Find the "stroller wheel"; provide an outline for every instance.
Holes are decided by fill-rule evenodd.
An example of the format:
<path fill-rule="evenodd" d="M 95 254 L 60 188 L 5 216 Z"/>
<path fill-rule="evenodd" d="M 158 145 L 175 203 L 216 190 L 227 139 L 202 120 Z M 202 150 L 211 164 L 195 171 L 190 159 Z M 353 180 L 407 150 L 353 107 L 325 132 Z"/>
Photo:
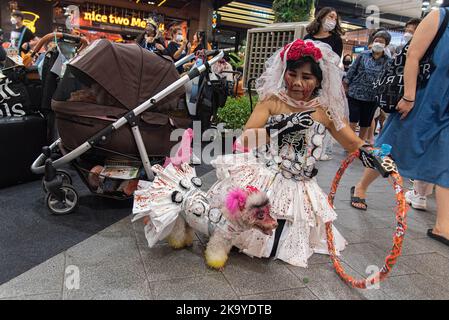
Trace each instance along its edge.
<path fill-rule="evenodd" d="M 61 190 L 64 194 L 64 200 L 62 201 L 58 200 L 56 196 L 51 193 L 47 193 L 46 198 L 46 203 L 48 208 L 52 214 L 57 215 L 63 215 L 72 213 L 76 208 L 78 204 L 79 197 L 77 192 L 72 186 L 68 185 L 62 185 Z"/>
<path fill-rule="evenodd" d="M 57 170 L 57 175 L 61 176 L 63 185 L 72 185 L 73 181 L 70 175 L 67 171 L 63 170 Z M 45 178 L 45 176 L 42 180 L 42 187 L 45 193 L 49 192 L 45 186 L 45 181 L 44 183 Z"/>
<path fill-rule="evenodd" d="M 61 176 L 64 185 L 72 185 L 73 182 L 72 178 L 68 172 L 64 170 L 57 170 L 57 174 Z"/>

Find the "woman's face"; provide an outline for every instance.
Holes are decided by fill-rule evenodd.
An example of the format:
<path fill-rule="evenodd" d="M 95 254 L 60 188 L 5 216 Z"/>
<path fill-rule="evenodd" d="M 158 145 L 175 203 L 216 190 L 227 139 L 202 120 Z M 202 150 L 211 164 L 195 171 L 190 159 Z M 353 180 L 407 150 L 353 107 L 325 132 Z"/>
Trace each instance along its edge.
<path fill-rule="evenodd" d="M 195 32 L 193 39 L 194 42 L 199 42 L 199 38 L 197 34 Z"/>
<path fill-rule="evenodd" d="M 285 82 L 287 89 L 287 93 L 289 97 L 295 100 L 300 101 L 307 101 L 311 99 L 312 95 L 316 88 L 318 88 L 319 84 L 317 77 L 312 73 L 311 64 L 307 63 L 294 70 L 287 70 L 284 77 Z"/>
<path fill-rule="evenodd" d="M 325 16 L 324 21 L 329 20 L 337 22 L 338 18 L 338 16 L 336 12 L 335 11 L 331 11 L 333 12 L 330 12 Z"/>
<path fill-rule="evenodd" d="M 381 37 L 378 37 L 374 39 L 373 42 L 373 43 L 377 43 L 375 42 L 382 44 L 386 46 L 386 41 L 385 39 Z"/>
<path fill-rule="evenodd" d="M 174 36 L 173 39 L 178 42 L 182 42 L 183 38 L 183 34 L 182 30 L 180 30 L 176 32 L 173 36 Z"/>

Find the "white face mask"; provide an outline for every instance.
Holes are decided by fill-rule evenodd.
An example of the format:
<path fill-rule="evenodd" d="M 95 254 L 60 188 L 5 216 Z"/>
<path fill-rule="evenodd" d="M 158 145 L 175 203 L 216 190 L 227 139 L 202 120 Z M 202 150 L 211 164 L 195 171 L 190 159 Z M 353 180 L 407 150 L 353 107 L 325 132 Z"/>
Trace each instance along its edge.
<path fill-rule="evenodd" d="M 407 43 L 412 39 L 413 35 L 412 33 L 406 33 L 403 35 L 403 39 L 405 43 Z"/>
<path fill-rule="evenodd" d="M 336 25 L 336 21 L 331 19 L 326 19 L 326 20 L 323 24 L 323 30 L 327 32 L 329 32 L 335 29 Z"/>
<path fill-rule="evenodd" d="M 176 41 L 178 42 L 182 42 L 183 40 L 183 36 L 178 34 L 176 37 Z"/>
<path fill-rule="evenodd" d="M 374 42 L 372 46 L 372 48 L 373 52 L 378 53 L 383 52 L 386 46 L 385 44 L 377 42 Z"/>
<path fill-rule="evenodd" d="M 17 22 L 16 18 L 12 17 L 11 18 L 11 22 L 14 26 Z"/>

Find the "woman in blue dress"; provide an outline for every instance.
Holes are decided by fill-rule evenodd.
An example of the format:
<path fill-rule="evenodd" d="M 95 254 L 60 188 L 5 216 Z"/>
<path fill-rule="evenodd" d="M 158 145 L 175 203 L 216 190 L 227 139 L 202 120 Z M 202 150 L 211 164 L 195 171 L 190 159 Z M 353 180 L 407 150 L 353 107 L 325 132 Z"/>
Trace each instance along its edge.
<path fill-rule="evenodd" d="M 433 61 L 436 67 L 425 87 L 416 90 L 419 70 L 419 64 L 436 35 L 445 15 L 449 13 L 444 7 L 431 12 L 422 22 L 417 29 L 409 48 L 404 74 L 404 95 L 397 107 L 397 112 L 391 115 L 375 145 L 389 144 L 393 147 L 392 154 L 398 166 L 401 175 L 407 178 L 419 180 L 436 185 L 437 216 L 435 227 L 427 231 L 429 236 L 449 246 L 449 28 L 447 28 L 433 53 Z"/>

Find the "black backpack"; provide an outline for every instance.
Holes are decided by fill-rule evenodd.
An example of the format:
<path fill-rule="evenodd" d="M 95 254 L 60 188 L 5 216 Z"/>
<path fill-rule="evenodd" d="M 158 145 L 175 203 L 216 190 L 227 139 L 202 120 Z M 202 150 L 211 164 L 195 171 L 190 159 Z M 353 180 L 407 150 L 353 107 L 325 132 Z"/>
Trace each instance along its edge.
<path fill-rule="evenodd" d="M 396 57 L 387 64 L 384 70 L 374 84 L 374 88 L 377 92 L 375 97 L 378 106 L 386 113 L 392 113 L 396 111 L 396 106 L 403 96 L 404 92 L 404 68 L 405 68 L 407 53 L 410 45 L 410 41 L 402 49 Z M 441 25 L 437 34 L 420 62 L 417 83 L 418 88 L 424 88 L 432 73 L 435 68 L 435 66 L 432 60 L 433 52 L 439 41 L 447 28 L 449 20 L 449 12 L 447 8 L 445 16 L 443 23 Z"/>
<path fill-rule="evenodd" d="M 202 130 L 206 130 L 210 128 L 212 122 L 213 122 L 219 108 L 224 106 L 228 97 L 226 88 L 227 84 L 225 78 L 219 78 L 216 80 L 211 80 L 207 72 L 206 75 L 200 78 L 201 85 L 199 91 L 198 105 L 197 116 L 197 120 L 201 120 Z"/>

